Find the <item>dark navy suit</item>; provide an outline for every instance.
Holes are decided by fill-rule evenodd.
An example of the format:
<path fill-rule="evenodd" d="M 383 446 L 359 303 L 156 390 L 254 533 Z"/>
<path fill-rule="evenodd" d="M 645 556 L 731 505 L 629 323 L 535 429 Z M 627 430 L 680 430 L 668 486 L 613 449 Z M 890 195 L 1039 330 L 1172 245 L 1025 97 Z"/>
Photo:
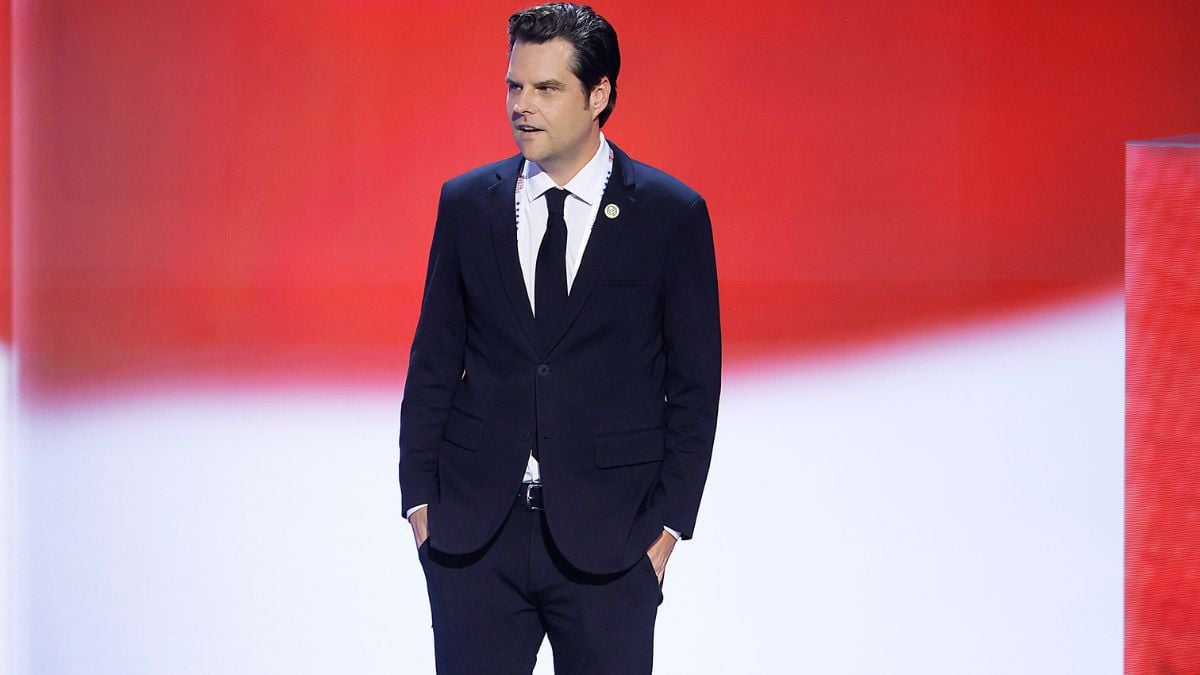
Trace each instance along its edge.
<path fill-rule="evenodd" d="M 414 338 L 402 407 L 399 474 L 405 509 L 428 502 L 430 549 L 449 556 L 468 556 L 488 545 L 506 520 L 523 477 L 531 447 L 537 442 L 545 502 L 544 527 L 563 558 L 581 573 L 613 576 L 637 565 L 666 525 L 691 538 L 711 457 L 718 407 L 721 356 L 717 282 L 711 226 L 705 200 L 681 182 L 628 156 L 614 146 L 614 167 L 561 319 L 539 340 L 517 253 L 514 192 L 522 161 L 519 155 L 449 180 L 442 189 L 419 321 Z"/>

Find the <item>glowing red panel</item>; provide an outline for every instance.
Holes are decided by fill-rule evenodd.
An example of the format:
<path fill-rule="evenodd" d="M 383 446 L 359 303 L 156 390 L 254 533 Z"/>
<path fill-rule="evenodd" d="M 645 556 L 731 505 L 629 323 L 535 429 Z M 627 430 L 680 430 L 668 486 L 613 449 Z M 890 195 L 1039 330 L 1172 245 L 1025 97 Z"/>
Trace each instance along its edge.
<path fill-rule="evenodd" d="M 1126 285 L 1127 321 L 1126 403 L 1126 672 L 1132 675 L 1193 672 L 1200 663 L 1200 388 L 1200 135 L 1166 141 L 1131 144 L 1127 148 Z"/>

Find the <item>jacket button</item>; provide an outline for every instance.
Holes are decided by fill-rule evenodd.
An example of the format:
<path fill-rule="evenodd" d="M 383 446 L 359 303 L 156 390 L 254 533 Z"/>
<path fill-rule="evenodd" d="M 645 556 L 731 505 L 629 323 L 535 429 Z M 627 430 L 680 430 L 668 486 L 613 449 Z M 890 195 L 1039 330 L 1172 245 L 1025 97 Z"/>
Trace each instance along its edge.
<path fill-rule="evenodd" d="M 527 440 L 530 436 L 530 432 L 526 431 L 522 431 L 520 434 L 520 438 L 523 440 Z"/>
<path fill-rule="evenodd" d="M 549 374 L 550 370 L 551 370 L 549 366 L 545 364 L 540 364 L 537 369 L 537 373 L 541 376 L 545 376 Z"/>

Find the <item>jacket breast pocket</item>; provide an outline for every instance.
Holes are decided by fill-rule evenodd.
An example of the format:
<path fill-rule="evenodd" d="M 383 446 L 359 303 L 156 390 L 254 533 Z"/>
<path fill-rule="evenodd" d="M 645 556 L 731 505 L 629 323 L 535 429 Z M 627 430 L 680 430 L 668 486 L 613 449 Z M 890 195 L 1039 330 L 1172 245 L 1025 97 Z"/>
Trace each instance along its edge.
<path fill-rule="evenodd" d="M 612 277 L 600 279 L 597 283 L 600 287 L 613 288 L 647 287 L 651 286 L 651 282 L 640 278 L 624 277 Z"/>
<path fill-rule="evenodd" d="M 447 441 L 470 451 L 477 451 L 481 446 L 484 435 L 484 424 L 482 420 L 467 413 L 457 408 L 452 408 L 448 415 L 443 432 L 443 438 Z"/>
<path fill-rule="evenodd" d="M 640 325 L 655 321 L 653 313 L 659 300 L 659 287 L 650 279 L 621 277 L 601 279 L 597 283 L 591 297 L 596 302 L 601 314 L 609 316 L 613 321 L 624 324 L 636 323 Z"/>
<path fill-rule="evenodd" d="M 603 435 L 595 438 L 595 462 L 598 469 L 633 465 L 663 460 L 664 451 L 664 435 L 662 427 L 624 433 Z"/>
<path fill-rule="evenodd" d="M 654 279 L 640 277 L 611 277 L 597 280 L 596 289 L 603 293 L 612 293 L 642 295 L 655 295 L 658 291 L 658 285 Z"/>

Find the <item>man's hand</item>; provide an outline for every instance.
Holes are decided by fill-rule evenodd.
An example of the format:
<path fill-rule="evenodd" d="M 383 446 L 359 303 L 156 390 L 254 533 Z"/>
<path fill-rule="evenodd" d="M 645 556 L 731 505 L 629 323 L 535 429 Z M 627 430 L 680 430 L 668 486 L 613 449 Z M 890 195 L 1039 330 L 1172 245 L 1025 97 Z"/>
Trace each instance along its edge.
<path fill-rule="evenodd" d="M 663 531 L 658 538 L 647 551 L 646 555 L 650 558 L 660 585 L 663 581 L 666 565 L 676 543 L 676 540 L 669 532 Z"/>
<path fill-rule="evenodd" d="M 412 528 L 415 542 L 418 549 L 423 544 L 428 537 L 428 507 L 419 509 L 411 514 L 408 519 Z"/>

